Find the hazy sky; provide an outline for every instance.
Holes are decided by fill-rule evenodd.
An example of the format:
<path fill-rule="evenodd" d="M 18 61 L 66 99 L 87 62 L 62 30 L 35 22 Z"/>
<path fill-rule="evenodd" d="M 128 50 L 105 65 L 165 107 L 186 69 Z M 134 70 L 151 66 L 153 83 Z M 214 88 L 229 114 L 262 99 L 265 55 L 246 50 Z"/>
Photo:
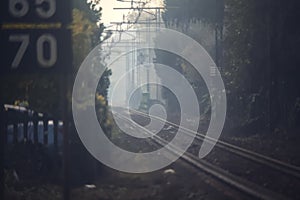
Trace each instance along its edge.
<path fill-rule="evenodd" d="M 130 7 L 131 3 L 130 2 L 126 3 L 124 2 L 120 2 L 116 0 L 101 0 L 100 5 L 103 9 L 102 14 L 102 20 L 101 20 L 105 25 L 109 25 L 111 21 L 112 22 L 117 22 L 122 21 L 123 17 L 123 14 L 127 15 L 129 11 L 127 10 L 121 11 L 123 10 L 113 10 L 114 7 Z M 160 3 L 164 0 L 151 0 L 151 4 L 149 5 L 153 5 L 157 6 L 162 4 Z"/>
<path fill-rule="evenodd" d="M 108 67 L 112 70 L 112 75 L 110 78 L 111 83 L 108 96 L 110 102 L 112 93 L 114 90 L 114 104 L 126 106 L 126 93 L 128 85 L 126 78 L 122 78 L 126 71 L 127 62 L 126 61 L 126 56 L 118 60 L 112 65 Z M 120 22 L 123 20 L 123 16 L 129 14 L 130 10 L 113 10 L 113 8 L 118 7 L 130 7 L 132 3 L 128 2 L 120 2 L 116 0 L 101 0 L 100 5 L 102 8 L 102 15 L 101 22 L 105 24 L 108 27 L 110 24 L 110 22 Z M 151 0 L 151 3 L 146 5 L 153 6 L 160 6 L 163 0 Z M 150 80 L 155 80 L 157 75 L 153 67 L 150 71 Z M 112 50 L 118 50 L 117 56 L 129 50 L 123 47 L 114 49 Z M 129 40 L 132 41 L 132 36 L 124 34 L 122 36 L 122 41 L 124 42 Z M 139 79 L 146 79 L 146 73 L 145 69 L 141 69 Z M 135 62 L 129 59 L 130 67 L 134 67 L 136 60 Z M 116 38 L 119 38 L 119 35 L 117 33 Z M 112 54 L 111 57 L 115 57 Z M 114 40 L 117 41 L 118 39 Z M 114 28 L 109 28 L 112 29 Z M 104 45 L 107 43 L 103 44 Z"/>

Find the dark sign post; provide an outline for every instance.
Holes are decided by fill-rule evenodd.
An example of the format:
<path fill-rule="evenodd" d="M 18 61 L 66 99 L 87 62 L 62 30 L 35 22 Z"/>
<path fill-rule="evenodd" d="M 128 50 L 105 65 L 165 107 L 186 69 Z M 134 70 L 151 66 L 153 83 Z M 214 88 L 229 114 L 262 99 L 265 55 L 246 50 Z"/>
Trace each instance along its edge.
<path fill-rule="evenodd" d="M 0 98 L 0 185 L 0 198 L 3 199 L 4 199 L 4 187 L 5 189 L 4 180 L 4 147 L 5 141 L 4 143 L 5 135 L 5 127 L 4 108 L 4 104 Z"/>
<path fill-rule="evenodd" d="M 62 84 L 61 82 L 63 112 L 64 130 L 64 194 L 64 199 L 69 199 L 68 168 L 68 136 L 66 96 L 68 82 L 65 78 L 72 68 L 71 30 L 68 28 L 71 23 L 72 18 L 71 5 L 71 0 L 1 0 L 0 5 L 0 18 L 1 22 L 0 41 L 1 54 L 0 75 L 15 74 L 20 74 L 41 73 L 45 74 L 54 73 L 62 77 Z M 4 134 L 3 123 L 1 119 L 1 154 L 3 154 L 4 146 L 2 138 Z M 1 182 L 4 182 L 3 177 L 3 160 L 1 160 Z M 3 183 L 1 183 L 1 195 L 3 195 Z M 1 112 L 3 109 L 3 105 L 1 105 Z M 2 112 L 0 117 L 3 118 Z"/>

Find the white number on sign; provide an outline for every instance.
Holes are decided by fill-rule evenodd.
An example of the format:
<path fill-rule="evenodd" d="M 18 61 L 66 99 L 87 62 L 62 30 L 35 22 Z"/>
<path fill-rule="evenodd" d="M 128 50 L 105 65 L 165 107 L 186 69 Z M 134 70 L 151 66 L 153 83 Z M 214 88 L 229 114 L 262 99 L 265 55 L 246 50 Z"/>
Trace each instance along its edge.
<path fill-rule="evenodd" d="M 36 9 L 38 15 L 43 18 L 49 18 L 53 16 L 55 14 L 56 10 L 56 1 L 54 0 L 36 0 L 36 5 L 41 6 Z M 43 3 L 47 3 L 49 6 L 48 10 L 46 10 L 42 8 L 42 4 L 45 4 Z"/>
<path fill-rule="evenodd" d="M 44 18 L 49 18 L 53 16 L 55 14 L 56 10 L 56 0 L 35 0 L 35 5 L 37 6 L 36 11 L 39 17 Z M 9 12 L 15 17 L 21 17 L 25 16 L 28 13 L 29 9 L 29 5 L 28 0 L 9 0 Z M 47 6 L 44 5 L 47 4 Z"/>
<path fill-rule="evenodd" d="M 9 0 L 9 12 L 15 17 L 22 17 L 26 15 L 28 13 L 29 9 L 29 5 L 27 1 L 25 0 Z"/>
<path fill-rule="evenodd" d="M 17 68 L 19 65 L 24 55 L 29 44 L 29 36 L 27 35 L 12 35 L 9 37 L 9 41 L 14 42 L 21 42 L 21 44 L 14 59 L 12 63 L 12 68 Z"/>
<path fill-rule="evenodd" d="M 37 41 L 37 60 L 39 65 L 44 68 L 49 68 L 53 66 L 57 61 L 57 43 L 56 38 L 49 34 L 45 34 L 41 36 L 40 36 Z M 29 35 L 13 35 L 9 36 L 9 41 L 14 42 L 21 42 L 21 44 L 13 61 L 11 66 L 14 70 L 14 68 L 18 68 L 25 53 L 29 44 Z M 49 52 L 49 56 L 45 57 L 45 51 Z M 50 49 L 45 49 L 48 48 Z"/>
<path fill-rule="evenodd" d="M 42 35 L 37 41 L 37 58 L 38 62 L 42 67 L 47 68 L 51 67 L 56 63 L 57 59 L 57 44 L 56 39 L 52 36 L 48 34 L 46 35 Z M 50 44 L 49 45 L 48 47 L 50 48 L 49 50 L 50 54 L 49 58 L 45 58 L 44 52 L 46 43 Z"/>

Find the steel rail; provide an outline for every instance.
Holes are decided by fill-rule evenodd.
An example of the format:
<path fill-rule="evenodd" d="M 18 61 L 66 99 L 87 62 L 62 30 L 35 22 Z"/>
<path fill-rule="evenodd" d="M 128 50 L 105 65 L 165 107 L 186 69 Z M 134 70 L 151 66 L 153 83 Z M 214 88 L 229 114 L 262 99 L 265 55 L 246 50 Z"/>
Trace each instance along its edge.
<path fill-rule="evenodd" d="M 253 183 L 243 179 L 224 170 L 202 159 L 200 159 L 196 156 L 188 152 L 182 154 L 182 150 L 175 146 L 169 143 L 169 142 L 158 136 L 142 126 L 136 123 L 131 119 L 129 119 L 125 116 L 119 113 L 114 113 L 114 116 L 118 117 L 123 120 L 128 122 L 138 128 L 144 131 L 148 136 L 153 136 L 150 138 L 160 145 L 166 147 L 170 152 L 181 156 L 180 158 L 197 169 L 202 171 L 214 177 L 220 181 L 234 188 L 243 193 L 255 198 L 267 200 L 288 199 L 282 195 L 266 189 Z M 167 146 L 165 145 L 170 144 Z"/>
<path fill-rule="evenodd" d="M 216 147 L 229 151 L 237 155 L 242 157 L 267 166 L 271 168 L 275 169 L 286 174 L 291 175 L 299 179 L 300 179 L 300 167 L 292 165 L 276 159 L 266 156 L 250 150 L 245 149 L 240 147 L 221 140 L 220 139 L 218 140 L 214 138 L 212 138 L 201 133 L 196 132 L 187 128 L 180 126 L 176 124 L 160 118 L 156 116 L 146 114 L 139 111 L 133 110 L 129 110 L 131 111 L 141 115 L 154 118 L 161 121 L 178 128 L 180 127 L 184 132 L 192 137 L 194 137 L 199 140 L 204 141 L 204 139 L 207 139 L 207 142 L 214 143 L 216 143 Z"/>

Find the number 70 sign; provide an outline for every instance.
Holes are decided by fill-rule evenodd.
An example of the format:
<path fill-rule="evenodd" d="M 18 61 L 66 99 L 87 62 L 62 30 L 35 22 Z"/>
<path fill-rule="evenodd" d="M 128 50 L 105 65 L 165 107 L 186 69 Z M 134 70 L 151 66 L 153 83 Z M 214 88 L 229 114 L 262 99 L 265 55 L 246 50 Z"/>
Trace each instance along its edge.
<path fill-rule="evenodd" d="M 1 58 L 0 73 L 16 73 L 23 72 L 27 73 L 44 72 L 67 72 L 72 65 L 71 30 L 67 28 L 71 22 L 71 9 L 70 0 L 1 0 L 0 5 L 0 10 L 1 30 L 0 35 L 1 47 Z"/>

